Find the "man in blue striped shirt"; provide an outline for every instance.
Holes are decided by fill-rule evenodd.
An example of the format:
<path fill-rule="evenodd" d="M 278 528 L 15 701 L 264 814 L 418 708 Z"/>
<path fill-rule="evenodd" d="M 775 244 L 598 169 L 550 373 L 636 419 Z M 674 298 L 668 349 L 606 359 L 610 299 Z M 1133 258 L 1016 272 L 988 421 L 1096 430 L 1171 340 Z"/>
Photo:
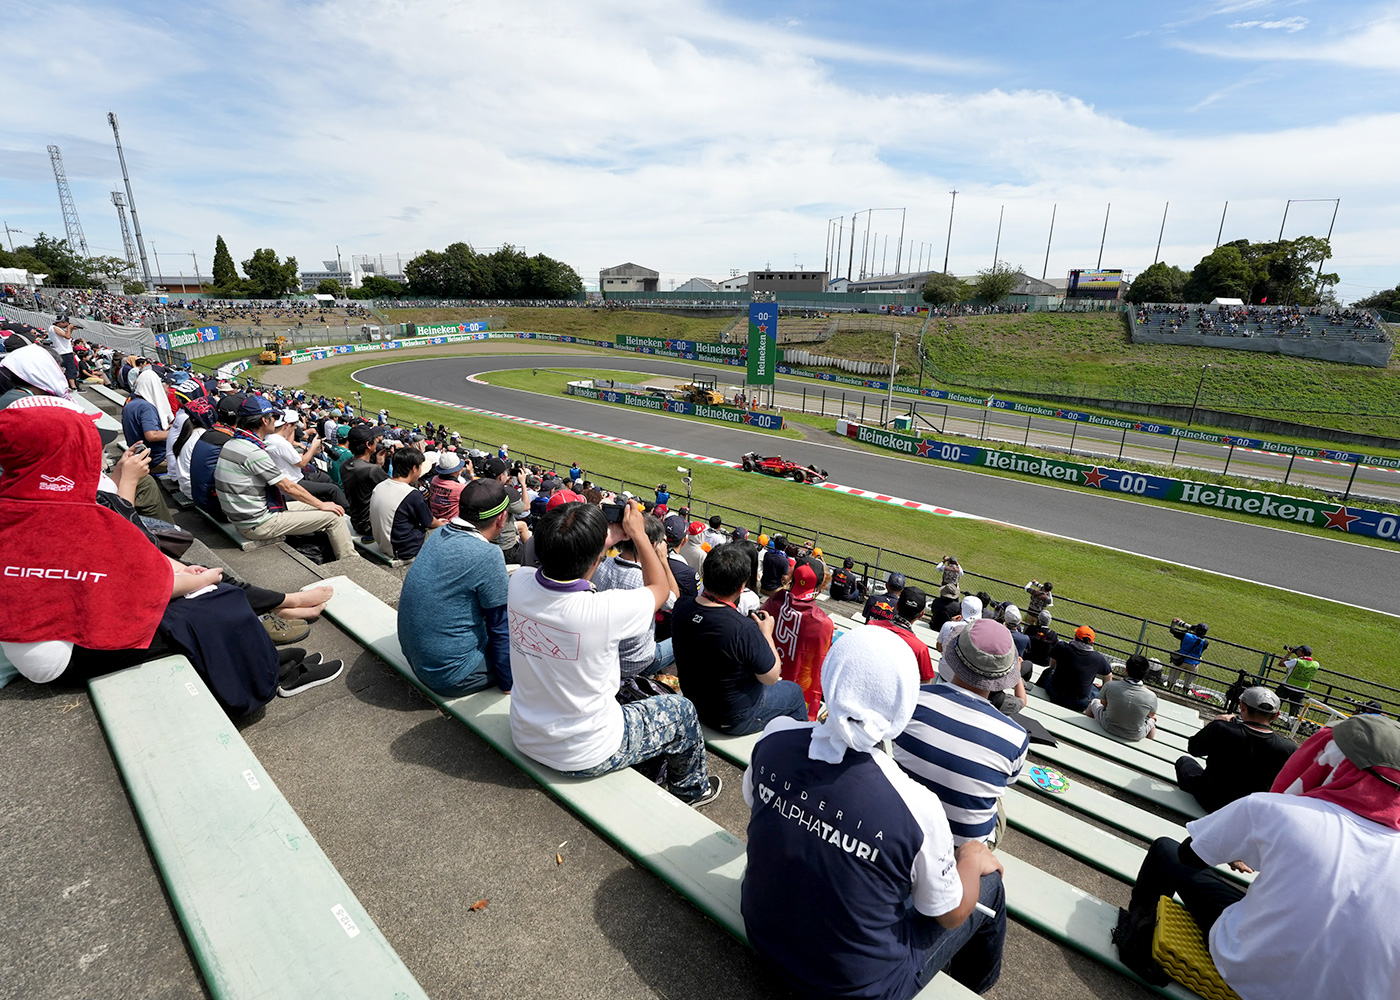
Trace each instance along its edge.
<path fill-rule="evenodd" d="M 947 816 L 955 845 L 977 840 L 994 847 L 1004 831 L 1005 819 L 999 802 L 1007 786 L 1018 776 L 1027 758 L 1029 738 L 1024 728 L 989 704 L 988 694 L 1013 688 L 1020 678 L 1015 644 L 1005 625 L 989 619 L 979 619 L 951 634 L 943 652 L 944 662 L 952 668 L 952 682 L 939 682 L 921 687 L 913 719 L 894 743 L 894 758 L 905 770 L 937 795 Z"/>

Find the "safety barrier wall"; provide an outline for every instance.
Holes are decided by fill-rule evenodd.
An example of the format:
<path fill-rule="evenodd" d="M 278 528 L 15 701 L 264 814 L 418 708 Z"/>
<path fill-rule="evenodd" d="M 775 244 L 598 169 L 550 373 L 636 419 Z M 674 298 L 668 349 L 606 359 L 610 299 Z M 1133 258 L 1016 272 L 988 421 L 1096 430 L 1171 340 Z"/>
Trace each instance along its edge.
<path fill-rule="evenodd" d="M 781 414 L 670 399 L 660 396 L 597 388 L 585 382 L 569 382 L 567 390 L 571 395 L 648 410 L 696 416 L 701 418 L 735 424 L 742 424 L 763 430 L 781 430 L 785 426 Z"/>
<path fill-rule="evenodd" d="M 1259 517 L 1340 530 L 1345 533 L 1394 541 L 1400 540 L 1400 515 L 1282 495 L 1167 478 L 1126 470 L 1061 461 L 1033 455 L 897 433 L 839 419 L 837 432 L 864 443 L 914 456 L 1024 474 L 1102 490 L 1254 515 Z"/>

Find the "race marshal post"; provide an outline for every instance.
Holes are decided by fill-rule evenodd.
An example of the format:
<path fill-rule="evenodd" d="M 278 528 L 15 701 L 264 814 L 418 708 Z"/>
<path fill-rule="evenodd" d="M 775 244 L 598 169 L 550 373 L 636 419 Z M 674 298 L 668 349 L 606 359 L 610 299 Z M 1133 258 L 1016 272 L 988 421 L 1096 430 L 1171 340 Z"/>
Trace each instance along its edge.
<path fill-rule="evenodd" d="M 777 361 L 776 334 L 778 308 L 776 303 L 751 303 L 749 314 L 749 330 L 747 360 L 747 381 L 749 385 L 772 386 L 775 380 L 775 366 Z"/>

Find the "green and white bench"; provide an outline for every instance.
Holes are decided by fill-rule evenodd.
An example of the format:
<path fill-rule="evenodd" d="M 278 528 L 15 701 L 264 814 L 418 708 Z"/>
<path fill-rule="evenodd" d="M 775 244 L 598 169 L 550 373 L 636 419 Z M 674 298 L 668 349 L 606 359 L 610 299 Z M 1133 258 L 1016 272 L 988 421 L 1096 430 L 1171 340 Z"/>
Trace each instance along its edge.
<path fill-rule="evenodd" d="M 1196 799 L 1172 783 L 1157 779 L 1077 747 L 1062 744 L 1056 748 L 1032 743 L 1031 754 L 1104 784 L 1166 808 L 1190 819 L 1200 818 L 1204 813 Z"/>
<path fill-rule="evenodd" d="M 1027 715 L 1039 722 L 1058 739 L 1171 784 L 1176 785 L 1175 765 L 1138 748 L 1137 744 L 1117 740 L 1105 734 L 1095 721 L 1082 716 L 1078 717 L 1098 728 L 1098 732 L 1079 726 L 1073 721 L 1040 711 L 1039 706 L 1046 703 L 1032 699 L 1025 711 Z"/>
<path fill-rule="evenodd" d="M 193 509 L 199 513 L 206 521 L 217 529 L 234 545 L 244 551 L 277 544 L 280 539 L 254 540 L 245 537 L 230 523 L 218 520 L 202 508 L 196 505 Z"/>
<path fill-rule="evenodd" d="M 378 655 L 434 703 L 466 725 L 629 856 L 646 867 L 741 942 L 747 943 L 739 907 L 741 882 L 746 859 L 745 845 L 724 829 L 630 768 L 588 780 L 569 778 L 526 757 L 515 748 L 509 732 L 509 695 L 490 690 L 452 699 L 443 698 L 420 684 L 405 658 L 397 638 L 397 617 L 394 610 L 343 576 L 325 580 L 336 591 L 324 612 L 351 636 Z M 920 1000 L 940 998 L 967 1000 L 973 995 L 947 976 L 940 976 L 919 994 Z"/>
<path fill-rule="evenodd" d="M 1042 699 L 1031 699 L 1026 710 L 1049 728 L 1047 720 L 1054 720 L 1061 724 L 1061 729 L 1051 729 L 1058 734 L 1063 731 L 1067 740 L 1085 747 L 1117 756 L 1124 749 L 1151 757 L 1170 766 L 1181 756 L 1186 753 L 1185 740 L 1159 730 L 1156 738 L 1136 741 L 1125 740 L 1108 733 L 1098 721 L 1073 710 L 1064 708 Z M 1110 751 L 1098 740 L 1105 740 L 1115 748 Z M 1089 737 L 1086 742 L 1079 733 Z"/>
<path fill-rule="evenodd" d="M 218 1000 L 296 1000 L 320 995 L 368 1000 L 426 1000 L 426 995 L 302 823 L 185 657 L 172 656 L 95 679 L 90 684 L 92 699 L 130 797 L 192 951 L 211 994 Z"/>
<path fill-rule="evenodd" d="M 360 555 L 373 561 L 395 568 L 407 565 L 407 561 L 388 556 L 379 549 L 377 543 L 363 541 L 352 527 L 351 533 L 355 548 Z"/>

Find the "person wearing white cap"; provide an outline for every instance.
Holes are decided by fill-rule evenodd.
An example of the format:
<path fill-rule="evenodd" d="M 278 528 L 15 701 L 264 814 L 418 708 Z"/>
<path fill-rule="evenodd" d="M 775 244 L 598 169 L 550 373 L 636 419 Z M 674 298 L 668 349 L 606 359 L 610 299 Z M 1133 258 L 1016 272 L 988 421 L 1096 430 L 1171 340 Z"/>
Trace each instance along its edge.
<path fill-rule="evenodd" d="M 1006 923 L 1001 864 L 980 840 L 956 847 L 939 797 L 906 774 L 880 747 L 905 729 L 915 709 L 919 679 L 912 651 L 896 634 L 876 626 L 859 626 L 834 643 L 821 671 L 828 714 L 821 723 L 802 723 L 786 717 L 771 721 L 754 747 L 742 794 L 751 811 L 741 905 L 750 944 L 788 985 L 804 996 L 910 998 L 945 968 L 954 980 L 980 993 L 991 988 L 999 978 Z"/>
<path fill-rule="evenodd" d="M 977 596 L 968 595 L 963 598 L 960 605 L 959 613 L 941 627 L 935 648 L 941 654 L 950 642 L 953 632 L 964 625 L 968 625 L 982 618 L 983 610 L 982 602 Z M 939 669 L 940 679 L 951 682 L 953 678 L 951 667 L 941 663 Z"/>
<path fill-rule="evenodd" d="M 315 497 L 346 507 L 348 503 L 343 491 L 312 463 L 323 447 L 322 439 L 312 433 L 312 439 L 304 451 L 299 453 L 293 440 L 301 419 L 298 410 L 289 408 L 279 412 L 274 421 L 274 430 L 264 441 L 267 452 L 279 470 L 285 474 L 290 482 L 300 485 Z"/>
<path fill-rule="evenodd" d="M 1294 742 L 1271 728 L 1281 709 L 1281 701 L 1275 692 L 1264 686 L 1247 688 L 1240 696 L 1240 714 L 1219 716 L 1190 738 L 1188 744 L 1189 755 L 1184 755 L 1176 761 L 1178 783 L 1182 790 L 1192 794 L 1206 811 L 1214 811 L 1245 795 L 1266 790 L 1297 748 Z M 1208 758 L 1204 768 L 1196 757 Z"/>

